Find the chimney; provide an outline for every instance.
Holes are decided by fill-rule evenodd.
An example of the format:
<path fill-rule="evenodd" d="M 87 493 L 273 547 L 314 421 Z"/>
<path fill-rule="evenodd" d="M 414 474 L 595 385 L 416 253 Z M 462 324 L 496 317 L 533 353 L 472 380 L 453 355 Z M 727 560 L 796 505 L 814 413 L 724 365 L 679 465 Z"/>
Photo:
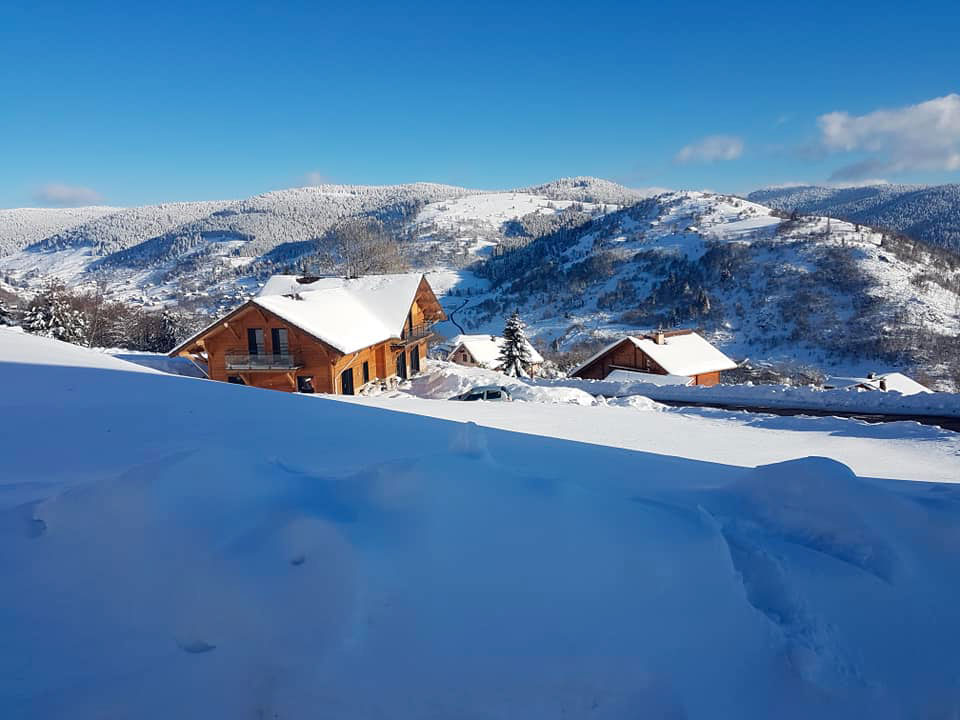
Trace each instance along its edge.
<path fill-rule="evenodd" d="M 876 373 L 871 371 L 872 372 L 868 372 L 867 377 L 867 379 L 871 380 L 875 379 L 876 375 Z"/>
<path fill-rule="evenodd" d="M 881 378 L 879 385 L 881 391 L 887 391 L 887 382 L 885 378 Z"/>
<path fill-rule="evenodd" d="M 657 345 L 665 345 L 665 335 L 662 328 L 655 333 L 654 340 Z"/>

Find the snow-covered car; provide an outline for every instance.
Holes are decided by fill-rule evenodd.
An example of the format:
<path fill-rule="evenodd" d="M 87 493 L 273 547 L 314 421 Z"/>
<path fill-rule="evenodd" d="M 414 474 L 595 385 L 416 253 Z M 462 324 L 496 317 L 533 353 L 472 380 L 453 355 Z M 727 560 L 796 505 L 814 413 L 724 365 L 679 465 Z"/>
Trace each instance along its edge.
<path fill-rule="evenodd" d="M 473 388 L 467 392 L 450 398 L 451 400 L 468 401 L 488 400 L 489 401 L 511 401 L 512 397 L 508 389 L 502 386 L 479 386 Z"/>

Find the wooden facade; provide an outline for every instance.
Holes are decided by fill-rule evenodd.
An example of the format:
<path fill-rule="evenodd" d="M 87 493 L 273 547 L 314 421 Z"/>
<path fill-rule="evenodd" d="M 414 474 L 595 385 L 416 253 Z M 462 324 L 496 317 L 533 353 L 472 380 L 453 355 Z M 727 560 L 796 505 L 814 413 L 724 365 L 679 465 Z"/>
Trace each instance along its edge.
<path fill-rule="evenodd" d="M 411 304 L 404 327 L 393 337 L 353 352 L 345 353 L 280 316 L 250 300 L 172 351 L 171 355 L 194 356 L 206 363 L 209 379 L 248 385 L 274 390 L 342 394 L 354 394 L 366 384 L 395 377 L 405 378 L 414 375 L 421 369 L 426 358 L 432 333 L 423 329 L 446 317 L 430 287 L 423 279 Z"/>

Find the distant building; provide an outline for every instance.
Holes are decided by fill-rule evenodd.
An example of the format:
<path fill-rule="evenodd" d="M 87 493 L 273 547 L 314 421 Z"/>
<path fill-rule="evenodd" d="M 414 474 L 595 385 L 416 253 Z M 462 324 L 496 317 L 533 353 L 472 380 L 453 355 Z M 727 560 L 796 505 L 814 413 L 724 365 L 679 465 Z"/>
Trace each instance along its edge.
<path fill-rule="evenodd" d="M 418 372 L 429 348 L 432 323 L 447 319 L 432 289 L 423 274 L 396 274 L 346 279 L 287 276 L 273 276 L 259 294 L 172 349 L 168 355 L 192 357 L 207 365 L 209 379 L 285 391 L 352 394 L 373 380 L 402 379 Z"/>
<path fill-rule="evenodd" d="M 823 384 L 824 389 L 840 389 L 851 388 L 866 391 L 888 391 L 897 392 L 903 395 L 910 395 L 934 392 L 922 384 L 898 372 L 882 374 L 870 373 L 865 377 L 861 378 L 855 377 L 830 377 Z"/>
<path fill-rule="evenodd" d="M 715 385 L 720 381 L 720 372 L 738 367 L 736 363 L 691 329 L 657 332 L 640 336 L 629 336 L 608 345 L 569 374 L 574 377 L 601 380 L 605 379 L 654 383 L 660 385 L 670 384 L 691 385 Z"/>
<path fill-rule="evenodd" d="M 464 366 L 479 367 L 495 370 L 500 368 L 500 355 L 505 339 L 499 336 L 478 334 L 470 335 L 457 335 L 448 342 L 452 347 L 447 356 L 447 360 Z M 531 375 L 537 375 L 541 369 L 544 359 L 536 349 L 527 341 L 526 345 L 530 360 L 529 366 L 525 370 Z"/>

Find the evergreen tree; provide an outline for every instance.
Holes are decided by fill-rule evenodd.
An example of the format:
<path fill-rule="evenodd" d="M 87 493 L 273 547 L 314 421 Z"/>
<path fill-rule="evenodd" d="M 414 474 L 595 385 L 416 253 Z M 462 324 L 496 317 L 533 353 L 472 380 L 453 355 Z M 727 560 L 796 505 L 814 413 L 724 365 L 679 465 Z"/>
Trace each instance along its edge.
<path fill-rule="evenodd" d="M 13 326 L 17 324 L 14 311 L 0 298 L 0 326 Z"/>
<path fill-rule="evenodd" d="M 160 312 L 152 312 L 142 311 L 133 315 L 130 320 L 126 335 L 126 347 L 142 351 L 164 353 L 170 351 L 177 343 L 183 333 L 181 329 L 186 323 L 181 313 L 164 310 Z"/>
<path fill-rule="evenodd" d="M 83 312 L 73 307 L 66 289 L 61 285 L 52 285 L 30 302 L 24 315 L 22 325 L 27 332 L 85 346 L 87 340 L 88 322 Z"/>
<path fill-rule="evenodd" d="M 530 363 L 530 356 L 525 331 L 525 325 L 516 310 L 507 321 L 503 333 L 504 341 L 499 357 L 500 369 L 503 373 L 515 377 L 527 376 Z"/>

